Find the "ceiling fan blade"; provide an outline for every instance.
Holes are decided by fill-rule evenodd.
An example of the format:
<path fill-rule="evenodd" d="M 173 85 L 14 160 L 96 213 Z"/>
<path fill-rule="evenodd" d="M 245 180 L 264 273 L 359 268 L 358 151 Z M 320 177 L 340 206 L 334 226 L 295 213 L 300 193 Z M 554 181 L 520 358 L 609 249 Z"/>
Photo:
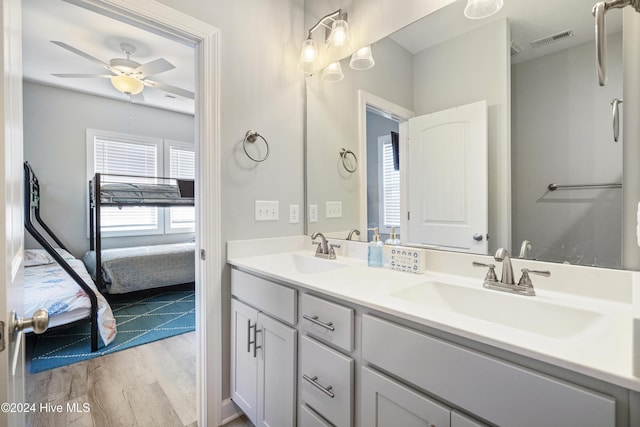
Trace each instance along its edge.
<path fill-rule="evenodd" d="M 142 92 L 139 93 L 135 95 L 130 95 L 130 98 L 132 102 L 143 103 L 145 102 L 145 99 Z"/>
<path fill-rule="evenodd" d="M 52 41 L 50 42 L 61 47 L 84 58 L 89 60 L 113 72 L 115 72 L 112 67 L 108 64 L 80 50 L 63 42 L 57 41 Z"/>
<path fill-rule="evenodd" d="M 180 88 L 166 84 L 161 83 L 144 79 L 146 80 L 141 80 L 145 85 L 151 87 L 180 96 L 186 98 L 191 99 L 195 99 L 195 95 L 193 92 Z"/>
<path fill-rule="evenodd" d="M 162 58 L 152 61 L 148 62 L 135 69 L 132 74 L 140 74 L 142 78 L 147 76 L 161 73 L 175 68 L 175 66 L 169 62 Z"/>
<path fill-rule="evenodd" d="M 51 75 L 62 78 L 109 78 L 113 77 L 113 75 L 109 75 L 89 74 L 62 74 L 52 73 Z"/>

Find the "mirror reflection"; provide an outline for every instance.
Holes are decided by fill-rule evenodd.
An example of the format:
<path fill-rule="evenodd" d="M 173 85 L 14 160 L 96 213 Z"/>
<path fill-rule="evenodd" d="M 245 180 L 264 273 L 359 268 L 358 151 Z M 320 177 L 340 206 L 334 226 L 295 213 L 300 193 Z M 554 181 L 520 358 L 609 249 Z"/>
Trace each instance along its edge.
<path fill-rule="evenodd" d="M 499 14 L 483 20 L 468 20 L 463 15 L 464 2 L 455 2 L 370 46 L 376 65 L 366 70 L 352 70 L 347 57 L 340 62 L 344 78 L 335 82 L 323 81 L 321 72 L 307 78 L 307 233 L 319 231 L 334 238 L 370 241 L 373 227 L 379 227 L 382 241 L 388 239 L 393 226 L 401 243 L 482 254 L 494 253 L 498 247 L 508 248 L 513 255 L 548 261 L 616 268 L 621 267 L 622 179 L 622 133 L 615 143 L 611 101 L 622 98 L 622 13 L 607 15 L 609 82 L 601 88 L 596 81 L 593 0 L 566 0 L 561 7 L 551 1 L 510 0 Z"/>

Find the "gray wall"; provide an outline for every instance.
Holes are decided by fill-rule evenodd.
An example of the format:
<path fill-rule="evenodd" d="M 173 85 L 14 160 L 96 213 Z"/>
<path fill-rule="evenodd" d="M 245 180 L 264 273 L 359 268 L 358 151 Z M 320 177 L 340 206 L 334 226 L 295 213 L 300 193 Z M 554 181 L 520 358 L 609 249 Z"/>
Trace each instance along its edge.
<path fill-rule="evenodd" d="M 24 82 L 24 159 L 32 165 L 41 185 L 41 215 L 44 220 L 75 256 L 81 257 L 84 252 L 89 249 L 87 209 L 86 128 L 190 142 L 194 140 L 194 121 L 193 116 L 85 94 L 30 82 Z M 185 241 L 193 238 L 193 233 L 161 236 L 152 236 L 103 239 L 104 247 L 130 246 Z M 40 246 L 25 232 L 25 244 L 27 248 Z"/>
<path fill-rule="evenodd" d="M 607 86 L 599 87 L 596 82 L 593 42 L 512 66 L 513 119 L 512 152 L 513 175 L 514 245 L 518 247 L 523 239 L 531 240 L 533 247 L 532 256 L 550 260 L 588 265 L 595 264 L 606 267 L 620 267 L 621 251 L 622 191 L 617 189 L 558 190 L 554 192 L 547 191 L 548 184 L 577 184 L 622 182 L 622 142 L 613 143 L 610 100 L 615 97 L 622 98 L 622 49 L 621 34 L 609 36 L 608 56 L 609 78 Z"/>
<path fill-rule="evenodd" d="M 493 253 L 499 246 L 509 247 L 511 241 L 510 216 L 510 90 L 509 24 L 506 19 L 502 18 L 470 32 L 416 54 L 414 62 L 414 110 L 417 116 L 426 114 L 486 99 L 488 108 L 489 191 L 489 250 Z"/>

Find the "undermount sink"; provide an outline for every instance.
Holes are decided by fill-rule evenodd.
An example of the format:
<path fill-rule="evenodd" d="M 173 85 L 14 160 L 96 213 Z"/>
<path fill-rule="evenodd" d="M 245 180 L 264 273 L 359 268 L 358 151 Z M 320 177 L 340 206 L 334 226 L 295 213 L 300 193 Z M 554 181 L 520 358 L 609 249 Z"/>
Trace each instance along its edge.
<path fill-rule="evenodd" d="M 419 304 L 427 308 L 447 309 L 466 316 L 555 338 L 563 338 L 578 334 L 602 318 L 602 314 L 595 312 L 567 306 L 555 304 L 543 301 L 538 298 L 507 294 L 502 292 L 483 289 L 480 283 L 478 289 L 431 281 L 414 285 L 391 294 L 393 297 Z"/>
<path fill-rule="evenodd" d="M 347 265 L 335 260 L 327 260 L 316 257 L 312 254 L 306 255 L 307 254 L 290 253 L 286 254 L 276 255 L 273 258 L 274 263 L 278 263 L 279 267 L 288 268 L 300 274 L 312 274 L 335 270 L 346 267 Z"/>

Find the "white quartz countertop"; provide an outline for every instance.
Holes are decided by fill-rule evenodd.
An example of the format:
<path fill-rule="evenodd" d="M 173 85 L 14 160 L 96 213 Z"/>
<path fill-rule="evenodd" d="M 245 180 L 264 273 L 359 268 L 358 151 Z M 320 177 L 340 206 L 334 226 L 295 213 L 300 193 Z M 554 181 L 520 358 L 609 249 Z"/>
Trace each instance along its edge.
<path fill-rule="evenodd" d="M 625 302 L 555 291 L 548 288 L 536 288 L 537 295 L 533 297 L 520 296 L 482 288 L 482 273 L 474 277 L 429 270 L 424 274 L 413 274 L 368 267 L 362 251 L 366 254 L 366 245 L 344 244 L 336 260 L 314 260 L 314 248 L 307 237 L 228 242 L 228 263 L 240 269 L 278 281 L 285 282 L 420 324 L 583 374 L 632 390 L 640 391 L 640 378 L 633 376 L 632 357 L 633 318 L 631 301 Z M 444 289 L 449 300 L 443 303 L 438 296 L 420 295 L 417 300 L 411 300 L 415 290 L 439 288 Z M 565 311 L 575 317 L 563 319 L 562 315 Z M 501 318 L 500 313 L 503 309 L 509 317 Z"/>

